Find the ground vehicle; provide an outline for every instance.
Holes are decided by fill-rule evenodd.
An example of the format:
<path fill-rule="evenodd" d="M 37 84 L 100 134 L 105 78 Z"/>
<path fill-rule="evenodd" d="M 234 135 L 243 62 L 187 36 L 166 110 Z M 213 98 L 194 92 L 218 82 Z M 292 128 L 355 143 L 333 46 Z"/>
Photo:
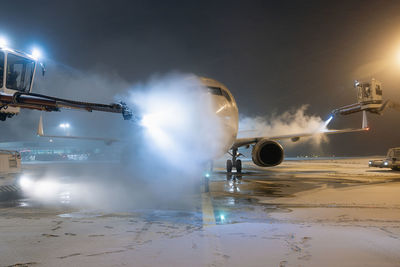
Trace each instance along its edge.
<path fill-rule="evenodd" d="M 21 158 L 20 153 L 16 151 L 4 150 L 0 150 L 0 195 L 3 195 L 3 193 L 14 193 L 19 190 L 15 185 L 16 179 L 21 173 Z"/>
<path fill-rule="evenodd" d="M 393 170 L 400 170 L 400 147 L 396 147 L 398 148 L 391 148 L 388 150 L 386 158 L 382 160 L 370 160 L 369 163 L 369 167 L 389 168 L 391 168 Z"/>
<path fill-rule="evenodd" d="M 12 49 L 0 44 L 0 121 L 3 121 L 16 115 L 20 112 L 20 108 L 41 110 L 44 111 L 59 111 L 63 108 L 83 110 L 91 112 L 94 111 L 99 111 L 117 113 L 122 113 L 124 120 L 130 120 L 133 116 L 132 111 L 122 102 L 109 104 L 109 105 L 94 103 L 75 101 L 53 97 L 46 95 L 32 93 L 34 79 L 37 74 L 37 67 L 41 65 L 43 76 L 45 71 L 43 64 L 38 61 L 38 57 L 33 54 L 32 55 Z"/>

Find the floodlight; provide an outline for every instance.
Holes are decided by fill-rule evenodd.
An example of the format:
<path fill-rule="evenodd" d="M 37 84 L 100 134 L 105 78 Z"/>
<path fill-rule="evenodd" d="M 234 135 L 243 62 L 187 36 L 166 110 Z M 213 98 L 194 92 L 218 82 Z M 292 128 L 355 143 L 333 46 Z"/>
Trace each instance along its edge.
<path fill-rule="evenodd" d="M 42 55 L 41 51 L 37 48 L 33 48 L 32 51 L 32 57 L 36 59 L 40 59 Z"/>
<path fill-rule="evenodd" d="M 7 46 L 8 44 L 8 42 L 6 38 L 4 37 L 0 37 L 0 47 L 2 47 L 2 48 Z"/>

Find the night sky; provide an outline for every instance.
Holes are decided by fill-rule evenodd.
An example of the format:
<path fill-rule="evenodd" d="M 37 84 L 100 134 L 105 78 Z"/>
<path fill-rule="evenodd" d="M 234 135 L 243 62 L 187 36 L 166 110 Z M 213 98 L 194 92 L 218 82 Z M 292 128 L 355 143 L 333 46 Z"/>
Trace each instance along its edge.
<path fill-rule="evenodd" d="M 28 51 L 32 45 L 41 46 L 47 60 L 81 73 L 102 73 L 129 84 L 145 81 L 155 74 L 161 75 L 173 71 L 198 74 L 216 79 L 227 85 L 237 99 L 240 113 L 250 116 L 278 113 L 306 104 L 310 106 L 308 112 L 326 119 L 331 109 L 356 102 L 356 92 L 352 86 L 355 79 L 365 80 L 374 77 L 384 83 L 384 97 L 400 101 L 400 64 L 394 64 L 395 56 L 400 47 L 400 1 L 165 1 L 12 1 L 1 1 L 0 33 L 11 40 L 12 48 Z M 348 134 L 329 137 L 330 142 L 319 149 L 325 154 L 346 155 L 362 155 L 383 154 L 390 147 L 400 146 L 399 112 L 387 111 L 382 117 L 370 115 L 371 132 L 366 134 Z M 83 97 L 87 100 L 115 101 L 111 97 L 121 91 L 116 87 L 108 88 L 105 94 L 94 87 L 77 89 L 78 94 L 61 90 L 62 85 L 55 82 L 50 69 L 45 78 L 53 81 L 52 86 L 34 90 L 52 95 L 72 98 Z M 25 129 L 34 128 L 40 112 L 28 111 L 7 122 L 2 122 L 0 141 L 8 141 L 32 135 L 29 131 L 16 135 L 12 127 L 25 125 Z M 361 114 L 340 118 L 331 125 L 336 128 L 361 126 Z M 301 146 L 304 155 L 313 149 Z M 68 110 L 57 115 L 68 116 Z"/>

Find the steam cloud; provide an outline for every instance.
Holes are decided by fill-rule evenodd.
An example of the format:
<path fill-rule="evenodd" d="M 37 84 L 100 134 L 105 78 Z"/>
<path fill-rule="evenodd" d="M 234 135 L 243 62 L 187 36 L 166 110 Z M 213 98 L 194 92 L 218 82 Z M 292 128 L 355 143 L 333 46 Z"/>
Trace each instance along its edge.
<path fill-rule="evenodd" d="M 171 74 L 163 77 L 155 77 L 145 84 L 135 86 L 130 94 L 129 99 L 140 115 L 140 120 L 139 124 L 144 128 L 144 141 L 154 154 L 154 157 L 162 161 L 166 161 L 173 167 L 191 173 L 198 171 L 204 167 L 204 163 L 213 158 L 217 152 L 221 149 L 222 130 L 218 118 L 212 108 L 211 97 L 207 94 L 207 90 L 194 75 L 175 74 Z"/>
<path fill-rule="evenodd" d="M 190 199 L 199 188 L 206 161 L 211 159 L 221 144 L 222 133 L 218 119 L 212 109 L 212 103 L 207 90 L 194 75 L 171 74 L 151 78 L 148 82 L 137 84 L 127 89 L 128 93 L 120 93 L 116 100 L 123 100 L 133 107 L 139 118 L 139 124 L 123 121 L 117 114 L 111 114 L 115 120 L 112 127 L 125 133 L 121 145 L 121 164 L 109 164 L 77 166 L 73 168 L 48 168 L 41 176 L 42 182 L 25 180 L 25 188 L 29 189 L 27 195 L 41 202 L 55 205 L 61 196 L 72 205 L 115 210 L 135 208 L 156 207 L 180 208 L 197 204 Z M 97 75 L 83 76 L 74 74 L 69 76 L 59 76 L 58 81 L 62 80 L 66 91 L 90 88 L 93 77 L 93 85 L 98 84 Z M 104 129 L 110 128 L 101 113 L 88 114 L 75 112 L 75 120 L 85 120 L 86 128 L 95 126 L 98 120 Z M 102 77 L 98 93 L 102 95 L 101 91 L 113 88 L 113 83 Z M 43 190 L 54 192 L 51 194 L 42 194 Z M 83 88 L 80 85 L 78 77 L 82 77 Z M 78 122 L 69 120 L 74 126 Z M 117 83 L 119 89 L 122 83 Z"/>
<path fill-rule="evenodd" d="M 111 77 L 93 74 L 87 75 L 75 71 L 69 72 L 58 67 L 53 70 L 55 75 L 42 82 L 42 87 L 58 89 L 49 94 L 62 97 L 80 99 L 103 102 L 110 101 L 112 93 L 119 92 L 118 100 L 123 100 L 133 107 L 139 118 L 139 125 L 123 121 L 117 114 L 87 113 L 66 111 L 60 114 L 46 114 L 48 124 L 58 125 L 61 115 L 73 125 L 80 125 L 81 132 L 76 135 L 93 135 L 93 128 L 97 133 L 102 132 L 110 138 L 117 132 L 121 133 L 121 164 L 82 164 L 73 168 L 69 167 L 50 166 L 41 174 L 42 182 L 25 180 L 25 187 L 29 189 L 28 196 L 46 203 L 57 203 L 61 194 L 65 201 L 78 206 L 116 210 L 151 207 L 181 208 L 189 205 L 198 205 L 190 198 L 200 189 L 199 182 L 207 160 L 211 159 L 220 148 L 224 138 L 220 123 L 215 115 L 207 90 L 194 75 L 176 73 L 162 76 L 155 76 L 148 81 L 129 87 L 127 82 L 115 76 Z M 244 134 L 248 136 L 266 136 L 304 132 L 319 131 L 324 124 L 320 117 L 305 115 L 307 106 L 303 106 L 296 111 L 289 111 L 277 116 L 249 118 L 243 116 L 239 124 L 242 130 L 253 130 Z M 323 135 L 313 139 L 313 143 L 318 144 L 324 139 Z M 89 98 L 85 92 L 94 92 Z M 47 195 L 42 190 L 53 193 Z M 53 69 L 49 68 L 49 75 Z M 37 122 L 35 117 L 33 125 Z"/>
<path fill-rule="evenodd" d="M 272 136 L 305 133 L 316 133 L 326 129 L 327 123 L 322 120 L 319 116 L 309 115 L 305 114 L 308 108 L 308 105 L 304 105 L 296 110 L 290 110 L 278 115 L 274 114 L 268 117 L 263 117 L 259 116 L 255 117 L 241 117 L 239 124 L 239 133 L 240 137 Z M 319 145 L 323 142 L 328 142 L 327 136 L 322 134 L 300 139 L 315 145 Z M 292 145 L 298 143 L 288 142 L 284 145 Z"/>

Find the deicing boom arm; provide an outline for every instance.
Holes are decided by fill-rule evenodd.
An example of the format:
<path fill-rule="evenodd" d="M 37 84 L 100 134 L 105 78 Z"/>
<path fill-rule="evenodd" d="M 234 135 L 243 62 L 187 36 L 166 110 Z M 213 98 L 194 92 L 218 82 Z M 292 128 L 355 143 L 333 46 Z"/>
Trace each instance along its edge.
<path fill-rule="evenodd" d="M 13 94 L 0 93 L 0 109 L 8 106 L 17 107 L 29 109 L 33 109 L 45 111 L 60 111 L 61 108 L 84 110 L 90 112 L 94 111 L 98 111 L 116 113 L 121 113 L 125 120 L 129 120 L 133 118 L 133 114 L 131 109 L 123 102 L 118 103 L 106 104 L 102 104 L 70 100 L 53 97 L 39 94 L 31 93 L 17 92 Z"/>

